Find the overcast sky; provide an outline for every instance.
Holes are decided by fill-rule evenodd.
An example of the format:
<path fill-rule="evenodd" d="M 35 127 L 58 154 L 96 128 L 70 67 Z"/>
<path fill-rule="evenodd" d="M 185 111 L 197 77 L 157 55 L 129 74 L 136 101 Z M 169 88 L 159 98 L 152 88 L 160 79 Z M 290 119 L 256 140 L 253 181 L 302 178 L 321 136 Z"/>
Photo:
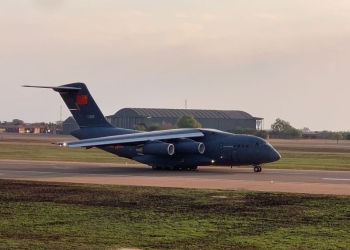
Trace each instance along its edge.
<path fill-rule="evenodd" d="M 125 107 L 152 108 L 184 108 L 186 98 L 190 109 L 244 110 L 254 116 L 265 118 L 265 128 L 269 128 L 276 118 L 287 120 L 296 128 L 308 127 L 312 130 L 350 130 L 350 0 L 263 0 L 220 0 L 165 1 L 161 0 L 59 0 L 0 0 L 0 121 L 10 121 L 15 118 L 30 122 L 42 121 L 53 122 L 60 119 L 60 106 L 63 105 L 63 119 L 71 115 L 59 95 L 51 90 L 20 88 L 22 84 L 55 86 L 79 81 L 85 82 L 105 115 L 110 115 Z"/>

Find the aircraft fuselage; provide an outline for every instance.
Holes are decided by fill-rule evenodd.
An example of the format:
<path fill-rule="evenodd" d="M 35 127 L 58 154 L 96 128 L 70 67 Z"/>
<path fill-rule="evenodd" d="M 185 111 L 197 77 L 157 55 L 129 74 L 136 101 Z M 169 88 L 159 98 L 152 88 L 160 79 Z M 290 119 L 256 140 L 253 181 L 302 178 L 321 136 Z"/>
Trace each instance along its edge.
<path fill-rule="evenodd" d="M 258 165 L 279 160 L 281 155 L 265 140 L 255 136 L 247 135 L 233 134 L 217 130 L 207 129 L 199 129 L 204 135 L 204 137 L 196 138 L 191 139 L 197 142 L 202 142 L 205 146 L 205 150 L 203 154 L 191 154 L 177 153 L 175 148 L 175 153 L 172 155 L 160 156 L 162 155 L 145 155 L 137 151 L 138 145 L 130 145 L 114 147 L 109 146 L 99 147 L 101 149 L 119 156 L 135 160 L 142 163 L 157 167 L 186 167 L 212 165 L 230 166 L 253 165 Z M 80 139 L 87 139 L 99 137 L 136 133 L 140 133 L 140 131 L 129 130 L 117 128 L 102 128 L 100 127 L 95 129 L 90 127 L 86 129 L 80 129 L 72 132 L 72 135 Z M 169 139 L 168 143 L 175 143 Z"/>

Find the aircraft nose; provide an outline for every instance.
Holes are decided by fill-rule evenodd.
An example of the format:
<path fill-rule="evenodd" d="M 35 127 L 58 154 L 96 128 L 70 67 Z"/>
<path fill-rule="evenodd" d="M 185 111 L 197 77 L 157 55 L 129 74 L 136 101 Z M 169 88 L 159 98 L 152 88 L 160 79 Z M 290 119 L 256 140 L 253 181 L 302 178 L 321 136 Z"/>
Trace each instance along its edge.
<path fill-rule="evenodd" d="M 278 161 L 281 157 L 281 155 L 274 149 L 273 148 L 270 152 L 270 155 L 269 155 L 271 162 Z"/>

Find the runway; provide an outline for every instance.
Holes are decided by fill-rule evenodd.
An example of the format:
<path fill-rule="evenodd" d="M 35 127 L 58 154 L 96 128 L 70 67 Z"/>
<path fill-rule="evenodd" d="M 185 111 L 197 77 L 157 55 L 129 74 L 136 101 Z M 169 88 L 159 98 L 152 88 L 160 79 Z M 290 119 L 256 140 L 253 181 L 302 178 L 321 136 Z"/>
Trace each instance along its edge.
<path fill-rule="evenodd" d="M 260 173 L 254 173 L 252 168 L 207 167 L 199 167 L 197 171 L 159 170 L 152 170 L 151 167 L 143 165 L 125 165 L 97 163 L 78 163 L 56 162 L 28 161 L 20 161 L 0 160 L 0 179 L 31 180 L 36 181 L 59 182 L 123 185 L 140 186 L 174 187 L 183 188 L 220 189 L 243 190 L 270 191 L 301 193 L 324 194 L 350 195 L 350 172 L 338 171 L 314 171 L 265 169 Z"/>

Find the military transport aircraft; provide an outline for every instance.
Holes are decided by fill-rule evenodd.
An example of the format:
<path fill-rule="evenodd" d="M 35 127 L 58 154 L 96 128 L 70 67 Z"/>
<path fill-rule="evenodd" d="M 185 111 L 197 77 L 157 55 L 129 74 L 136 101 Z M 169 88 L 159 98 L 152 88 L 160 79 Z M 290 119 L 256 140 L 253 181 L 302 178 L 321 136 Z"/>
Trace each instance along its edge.
<path fill-rule="evenodd" d="M 222 166 L 233 166 L 252 165 L 255 172 L 261 172 L 261 164 L 276 161 L 280 159 L 280 154 L 265 140 L 255 136 L 234 134 L 212 129 L 174 129 L 161 131 L 143 132 L 115 127 L 107 121 L 92 97 L 84 83 L 73 83 L 55 87 L 25 85 L 22 87 L 49 88 L 59 93 L 68 107 L 80 128 L 71 132 L 72 135 L 80 140 L 58 143 L 60 145 L 71 147 L 82 147 L 89 148 L 96 147 L 105 151 L 149 165 L 154 169 L 197 169 L 197 166 L 219 165 Z"/>

